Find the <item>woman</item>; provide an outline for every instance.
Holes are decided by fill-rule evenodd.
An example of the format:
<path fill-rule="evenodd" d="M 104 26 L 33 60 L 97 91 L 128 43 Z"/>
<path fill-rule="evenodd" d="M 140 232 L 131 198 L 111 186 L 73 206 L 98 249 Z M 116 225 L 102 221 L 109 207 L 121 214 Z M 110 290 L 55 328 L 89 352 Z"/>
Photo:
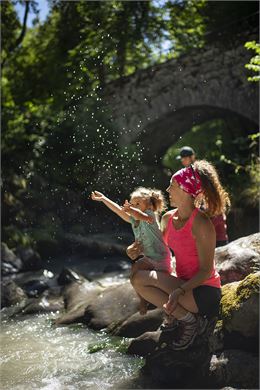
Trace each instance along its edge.
<path fill-rule="evenodd" d="M 169 247 L 174 251 L 176 262 L 176 276 L 154 271 L 138 271 L 133 278 L 132 283 L 134 287 L 142 297 L 158 307 L 163 307 L 168 315 L 178 320 L 178 326 L 182 326 L 179 339 L 175 340 L 172 345 L 175 350 L 184 349 L 191 345 L 197 335 L 201 334 L 205 329 L 209 318 L 217 316 L 221 297 L 220 280 L 219 275 L 215 269 L 214 260 L 214 253 L 216 242 L 216 235 L 214 227 L 208 215 L 218 215 L 224 212 L 226 207 L 230 203 L 228 195 L 221 185 L 215 168 L 205 160 L 197 161 L 191 166 L 181 169 L 172 176 L 168 190 L 171 206 L 178 207 L 166 213 L 162 220 L 162 227 L 165 239 Z M 208 212 L 201 211 L 199 207 L 202 200 Z"/>

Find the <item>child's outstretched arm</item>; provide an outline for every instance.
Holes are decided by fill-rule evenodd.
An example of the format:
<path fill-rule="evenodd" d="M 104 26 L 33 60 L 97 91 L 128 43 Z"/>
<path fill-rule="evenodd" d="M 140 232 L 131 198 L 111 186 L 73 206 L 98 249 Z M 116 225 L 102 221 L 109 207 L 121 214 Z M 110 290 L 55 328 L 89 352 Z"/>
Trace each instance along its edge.
<path fill-rule="evenodd" d="M 124 220 L 130 223 L 130 215 L 120 206 L 119 205 L 108 198 L 100 192 L 96 191 L 91 192 L 91 196 L 92 200 L 99 201 L 103 202 L 106 206 Z"/>
<path fill-rule="evenodd" d="M 126 200 L 123 206 L 123 209 L 137 220 L 142 220 L 144 221 L 152 224 L 154 222 L 154 218 L 153 217 L 138 209 L 133 207 L 130 203 Z"/>

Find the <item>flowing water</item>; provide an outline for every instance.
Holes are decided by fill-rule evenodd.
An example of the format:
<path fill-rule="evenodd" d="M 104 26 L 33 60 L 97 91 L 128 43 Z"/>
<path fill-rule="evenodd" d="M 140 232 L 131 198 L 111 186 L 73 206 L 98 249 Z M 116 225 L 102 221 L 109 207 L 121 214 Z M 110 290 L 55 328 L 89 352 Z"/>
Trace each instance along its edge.
<path fill-rule="evenodd" d="M 148 388 L 140 380 L 139 370 L 144 363 L 142 358 L 131 356 L 124 353 L 125 346 L 130 340 L 108 336 L 105 332 L 95 332 L 80 324 L 73 324 L 69 326 L 58 327 L 53 325 L 53 321 L 60 313 L 48 313 L 13 317 L 9 315 L 13 308 L 6 308 L 2 310 L 1 343 L 1 390 L 27 390 L 34 389 L 67 390 L 122 388 Z M 104 284 L 111 284 L 122 282 L 123 277 L 107 275 L 101 279 Z"/>

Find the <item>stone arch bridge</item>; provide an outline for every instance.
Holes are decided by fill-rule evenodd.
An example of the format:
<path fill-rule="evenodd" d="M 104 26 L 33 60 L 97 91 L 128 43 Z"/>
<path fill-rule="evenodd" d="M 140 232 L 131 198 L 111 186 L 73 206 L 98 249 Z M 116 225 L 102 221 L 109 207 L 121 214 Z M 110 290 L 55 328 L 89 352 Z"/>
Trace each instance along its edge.
<path fill-rule="evenodd" d="M 255 34 L 246 34 L 237 38 L 227 45 L 205 47 L 201 49 L 195 49 L 177 59 L 172 59 L 164 63 L 139 71 L 134 74 L 123 79 L 112 82 L 107 85 L 104 92 L 104 99 L 112 112 L 112 117 L 120 131 L 122 144 L 134 143 L 138 141 L 145 145 L 145 153 L 151 162 L 151 156 L 159 160 L 165 154 L 166 150 L 178 140 L 181 135 L 190 130 L 193 125 L 197 125 L 212 119 L 221 118 L 238 122 L 245 131 L 255 130 L 258 123 L 258 88 L 256 83 L 247 82 L 248 72 L 245 67 L 254 53 L 245 49 L 244 44 L 250 40 L 257 39 Z"/>

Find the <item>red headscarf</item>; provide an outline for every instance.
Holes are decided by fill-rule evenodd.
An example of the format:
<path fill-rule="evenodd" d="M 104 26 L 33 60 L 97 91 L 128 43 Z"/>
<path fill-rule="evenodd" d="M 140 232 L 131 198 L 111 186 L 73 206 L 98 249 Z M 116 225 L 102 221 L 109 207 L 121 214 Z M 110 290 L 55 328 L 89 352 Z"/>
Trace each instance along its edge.
<path fill-rule="evenodd" d="M 198 194 L 202 192 L 201 179 L 197 171 L 191 166 L 182 169 L 178 171 L 172 176 L 171 181 L 174 180 L 176 181 L 180 188 L 195 198 Z"/>

